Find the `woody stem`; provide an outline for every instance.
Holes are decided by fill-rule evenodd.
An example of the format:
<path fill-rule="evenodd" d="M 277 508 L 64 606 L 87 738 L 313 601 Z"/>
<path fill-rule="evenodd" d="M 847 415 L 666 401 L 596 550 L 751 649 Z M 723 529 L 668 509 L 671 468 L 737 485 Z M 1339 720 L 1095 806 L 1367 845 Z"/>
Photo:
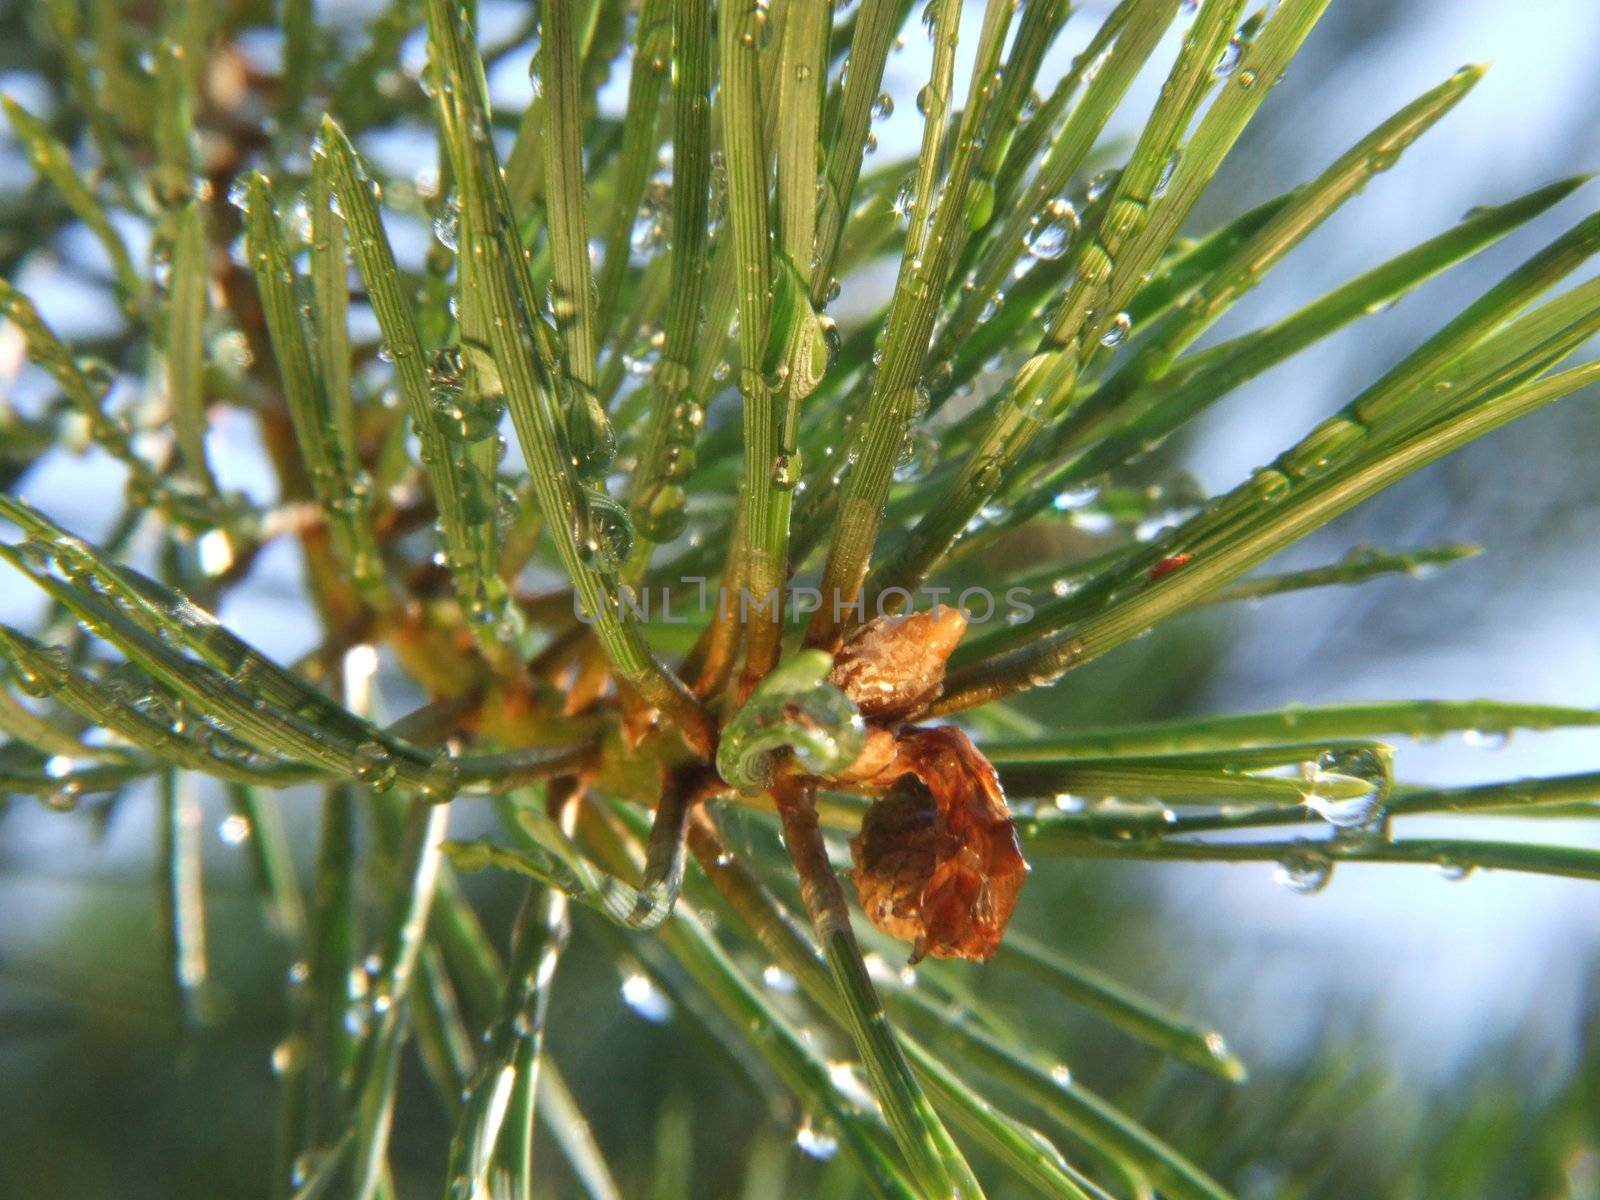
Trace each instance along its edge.
<path fill-rule="evenodd" d="M 829 862 L 820 829 L 814 800 L 815 784 L 809 780 L 781 774 L 772 789 L 789 851 L 801 883 L 803 901 L 815 927 L 819 941 L 826 951 L 833 935 L 840 934 L 854 945 L 845 893 Z"/>
<path fill-rule="evenodd" d="M 981 1187 L 928 1101 L 890 1026 L 851 929 L 845 894 L 829 862 L 814 803 L 814 780 L 780 774 L 772 787 L 788 848 L 801 882 L 803 899 L 848 1017 L 848 1025 L 889 1124 L 922 1191 L 932 1195 L 982 1196 Z"/>

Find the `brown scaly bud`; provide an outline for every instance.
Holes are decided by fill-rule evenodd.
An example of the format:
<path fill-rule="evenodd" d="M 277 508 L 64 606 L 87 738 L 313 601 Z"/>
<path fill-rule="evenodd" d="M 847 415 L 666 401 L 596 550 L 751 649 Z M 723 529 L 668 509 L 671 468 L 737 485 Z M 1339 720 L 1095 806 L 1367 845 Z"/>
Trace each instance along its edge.
<path fill-rule="evenodd" d="M 862 907 L 876 925 L 890 935 L 913 942 L 912 962 L 926 955 L 987 961 L 997 950 L 1028 871 L 997 776 L 992 766 L 960 729 L 946 726 L 904 730 L 897 736 L 897 760 L 874 781 L 893 785 L 869 810 L 851 847 L 856 868 L 854 877 Z"/>
<path fill-rule="evenodd" d="M 865 720 L 886 723 L 914 720 L 928 709 L 942 691 L 946 663 L 964 634 L 967 622 L 959 609 L 940 606 L 931 611 L 914 613 L 902 618 L 878 617 L 856 629 L 839 650 L 829 680 L 856 704 Z"/>

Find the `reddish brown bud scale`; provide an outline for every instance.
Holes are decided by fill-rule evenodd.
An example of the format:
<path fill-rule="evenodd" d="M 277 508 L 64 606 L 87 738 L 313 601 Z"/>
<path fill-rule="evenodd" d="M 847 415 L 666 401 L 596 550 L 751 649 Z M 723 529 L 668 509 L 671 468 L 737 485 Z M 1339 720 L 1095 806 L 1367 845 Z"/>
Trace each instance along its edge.
<path fill-rule="evenodd" d="M 868 916 L 885 932 L 914 943 L 913 960 L 924 955 L 987 961 L 997 950 L 1028 869 L 994 768 L 965 734 L 951 726 L 901 731 L 896 762 L 879 778 L 894 785 L 869 811 L 852 846 L 858 895 Z"/>

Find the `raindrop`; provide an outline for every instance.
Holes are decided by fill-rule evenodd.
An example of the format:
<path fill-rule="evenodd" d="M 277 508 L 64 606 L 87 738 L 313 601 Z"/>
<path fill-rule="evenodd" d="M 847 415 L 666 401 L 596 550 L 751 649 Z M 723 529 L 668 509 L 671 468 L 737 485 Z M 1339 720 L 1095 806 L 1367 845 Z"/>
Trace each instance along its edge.
<path fill-rule="evenodd" d="M 625 1003 L 640 1017 L 650 1022 L 659 1024 L 668 1021 L 672 1014 L 672 1003 L 656 986 L 648 976 L 638 971 L 633 971 L 624 977 L 620 987 L 620 993 Z"/>
<path fill-rule="evenodd" d="M 663 480 L 651 485 L 640 498 L 635 507 L 635 519 L 643 535 L 653 542 L 661 543 L 670 542 L 681 534 L 687 522 L 687 493 L 677 484 Z"/>
<path fill-rule="evenodd" d="M 196 541 L 196 551 L 198 564 L 203 574 L 210 578 L 217 578 L 231 568 L 235 560 L 234 550 L 230 536 L 225 529 L 217 528 L 206 531 Z"/>
<path fill-rule="evenodd" d="M 667 210 L 670 194 L 665 183 L 657 181 L 647 190 L 631 231 L 629 244 L 630 258 L 634 265 L 642 265 L 664 240 L 667 232 Z"/>
<path fill-rule="evenodd" d="M 1182 151 L 1175 149 L 1166 161 L 1153 191 L 1153 198 L 1160 199 L 1165 195 L 1182 157 Z"/>
<path fill-rule="evenodd" d="M 1270 468 L 1264 468 L 1255 472 L 1251 477 L 1248 485 L 1257 500 L 1264 503 L 1274 503 L 1286 497 L 1293 488 L 1289 480 L 1281 471 Z"/>
<path fill-rule="evenodd" d="M 1054 497 L 1052 503 L 1055 510 L 1065 512 L 1083 508 L 1095 502 L 1100 497 L 1100 486 L 1093 484 L 1087 484 L 1063 490 Z"/>
<path fill-rule="evenodd" d="M 897 190 L 891 203 L 891 212 L 903 227 L 908 225 L 914 206 L 914 198 L 915 190 L 913 177 L 908 175 L 902 182 Z"/>
<path fill-rule="evenodd" d="M 77 781 L 68 780 L 58 788 L 43 797 L 45 805 L 53 811 L 66 812 L 75 809 L 80 799 L 81 789 Z"/>
<path fill-rule="evenodd" d="M 398 774 L 389 749 L 379 742 L 374 740 L 360 744 L 356 752 L 355 774 L 358 779 L 376 791 L 384 791 L 393 785 Z"/>
<path fill-rule="evenodd" d="M 932 435 L 924 430 L 913 430 L 908 433 L 904 441 L 893 472 L 894 481 L 901 483 L 914 482 L 924 477 L 938 457 L 938 446 Z"/>
<path fill-rule="evenodd" d="M 986 495 L 996 490 L 1002 481 L 1004 473 L 1004 465 L 998 457 L 988 456 L 981 460 L 973 469 L 970 482 L 973 489 L 981 495 Z"/>
<path fill-rule="evenodd" d="M 1113 348 L 1119 346 L 1125 341 L 1131 330 L 1132 324 L 1130 315 L 1125 312 L 1119 312 L 1112 319 L 1110 324 L 1099 340 L 1102 347 Z"/>
<path fill-rule="evenodd" d="M 297 1039 L 291 1036 L 277 1043 L 272 1050 L 270 1061 L 273 1073 L 281 1078 L 290 1074 L 297 1066 L 300 1055 L 300 1049 Z"/>
<path fill-rule="evenodd" d="M 775 964 L 769 964 L 763 969 L 762 976 L 763 982 L 766 987 L 774 991 L 787 994 L 795 992 L 797 984 L 793 976 Z"/>
<path fill-rule="evenodd" d="M 1025 248 L 1031 257 L 1044 261 L 1052 261 L 1061 258 L 1069 248 L 1079 229 L 1079 216 L 1074 206 L 1066 199 L 1054 198 L 1045 203 L 1033 220 L 1024 240 Z"/>
<path fill-rule="evenodd" d="M 1243 43 L 1239 34 L 1235 33 L 1224 48 L 1213 70 L 1214 76 L 1219 79 L 1224 78 L 1231 74 L 1238 66 L 1243 54 Z"/>
<path fill-rule="evenodd" d="M 1311 788 L 1305 799 L 1306 806 L 1334 826 L 1341 828 L 1358 828 L 1369 825 L 1379 816 L 1389 788 L 1389 773 L 1383 759 L 1369 746 L 1323 752 L 1308 775 Z"/>
<path fill-rule="evenodd" d="M 1333 864 L 1325 854 L 1307 845 L 1301 845 L 1290 851 L 1274 868 L 1273 877 L 1277 883 L 1298 895 L 1313 895 L 1323 890 L 1332 878 Z"/>
<path fill-rule="evenodd" d="M 808 1118 L 798 1129 L 795 1136 L 795 1144 L 803 1153 L 814 1159 L 825 1161 L 833 1158 L 839 1152 L 837 1139 L 813 1126 Z"/>
<path fill-rule="evenodd" d="M 451 198 L 446 200 L 444 206 L 432 223 L 432 229 L 437 242 L 453 253 L 458 250 L 460 213 L 457 203 Z"/>
<path fill-rule="evenodd" d="M 584 488 L 579 494 L 579 506 L 574 532 L 580 553 L 603 571 L 616 571 L 625 563 L 632 549 L 633 529 L 625 509 L 619 502 L 603 492 Z"/>
<path fill-rule="evenodd" d="M 615 460 L 617 448 L 615 434 L 603 406 L 592 390 L 574 383 L 574 396 L 567 418 L 569 446 L 576 471 L 584 478 L 593 479 L 603 476 Z"/>

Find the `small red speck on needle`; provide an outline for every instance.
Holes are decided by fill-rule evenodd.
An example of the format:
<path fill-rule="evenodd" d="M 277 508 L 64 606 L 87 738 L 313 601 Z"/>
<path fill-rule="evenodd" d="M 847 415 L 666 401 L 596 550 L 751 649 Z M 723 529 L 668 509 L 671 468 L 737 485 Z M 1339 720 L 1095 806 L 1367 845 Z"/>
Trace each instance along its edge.
<path fill-rule="evenodd" d="M 1187 553 L 1181 553 L 1163 559 L 1154 565 L 1149 572 L 1149 581 L 1153 582 L 1158 580 L 1187 564 L 1191 559 L 1191 555 Z"/>

